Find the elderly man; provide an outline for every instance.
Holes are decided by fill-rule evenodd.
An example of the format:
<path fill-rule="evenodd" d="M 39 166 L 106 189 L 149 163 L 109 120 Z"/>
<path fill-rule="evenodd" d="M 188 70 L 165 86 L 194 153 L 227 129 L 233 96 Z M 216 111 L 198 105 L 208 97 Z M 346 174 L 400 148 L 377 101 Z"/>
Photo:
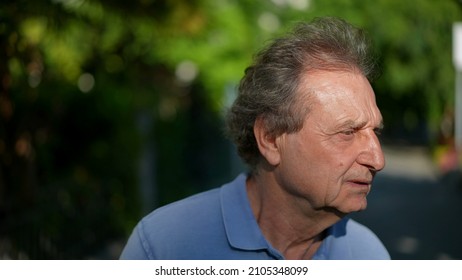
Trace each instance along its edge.
<path fill-rule="evenodd" d="M 381 116 L 370 81 L 374 74 L 375 62 L 364 33 L 341 19 L 331 18 L 320 18 L 308 23 L 300 23 L 286 36 L 275 40 L 257 54 L 252 65 L 247 69 L 239 87 L 239 94 L 227 117 L 228 132 L 242 158 L 249 165 L 249 172 L 238 176 L 235 180 L 220 187 L 159 208 L 141 220 L 134 230 L 122 254 L 120 259 L 381 259 L 389 259 L 389 254 L 380 241 L 369 229 L 345 216 L 349 213 L 365 209 L 373 178 L 384 166 L 384 158 L 377 135 L 383 126 Z"/>

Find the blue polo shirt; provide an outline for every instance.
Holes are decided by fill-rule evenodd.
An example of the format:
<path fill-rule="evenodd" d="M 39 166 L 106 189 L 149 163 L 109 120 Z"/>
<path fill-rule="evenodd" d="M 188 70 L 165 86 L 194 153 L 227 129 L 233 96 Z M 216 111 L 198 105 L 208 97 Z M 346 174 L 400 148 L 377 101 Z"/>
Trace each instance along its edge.
<path fill-rule="evenodd" d="M 284 259 L 283 255 L 266 240 L 259 227 L 251 209 L 246 190 L 246 175 L 241 174 L 233 181 L 219 188 L 204 192 L 173 203 L 157 209 L 142 219 L 134 229 L 120 257 L 122 259 L 198 260 L 222 260 L 226 259 L 257 260 L 265 260 Z M 329 228 L 326 236 L 313 258 L 321 260 L 326 259 L 390 259 L 389 254 L 377 236 L 364 226 L 346 217 Z"/>

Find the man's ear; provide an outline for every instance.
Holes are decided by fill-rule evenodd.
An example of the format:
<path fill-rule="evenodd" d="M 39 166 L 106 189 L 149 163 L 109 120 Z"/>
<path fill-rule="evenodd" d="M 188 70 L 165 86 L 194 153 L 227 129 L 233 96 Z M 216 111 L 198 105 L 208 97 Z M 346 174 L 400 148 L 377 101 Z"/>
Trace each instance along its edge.
<path fill-rule="evenodd" d="M 254 127 L 254 133 L 259 150 L 261 154 L 266 160 L 270 165 L 275 166 L 280 163 L 280 155 L 279 144 L 277 140 L 278 136 L 274 136 L 267 132 L 267 129 L 264 121 L 262 117 L 258 117 L 255 122 Z"/>

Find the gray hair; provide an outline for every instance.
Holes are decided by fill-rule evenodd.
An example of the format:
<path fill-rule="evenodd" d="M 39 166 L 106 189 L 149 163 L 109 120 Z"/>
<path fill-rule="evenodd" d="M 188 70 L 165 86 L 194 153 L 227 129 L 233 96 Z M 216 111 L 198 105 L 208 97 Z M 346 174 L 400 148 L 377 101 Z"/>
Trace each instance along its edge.
<path fill-rule="evenodd" d="M 376 74 L 376 60 L 371 51 L 370 43 L 363 31 L 338 18 L 327 17 L 316 19 L 309 23 L 298 23 L 292 31 L 283 37 L 273 40 L 271 44 L 256 54 L 253 64 L 245 70 L 245 74 L 240 83 L 238 96 L 227 115 L 227 132 L 232 141 L 236 144 L 238 152 L 242 159 L 255 171 L 261 156 L 254 135 L 253 128 L 257 118 L 262 117 L 267 132 L 274 136 L 297 132 L 302 128 L 304 119 L 309 109 L 298 104 L 297 95 L 302 75 L 314 70 L 324 70 L 333 71 L 337 70 L 358 71 L 371 81 Z"/>

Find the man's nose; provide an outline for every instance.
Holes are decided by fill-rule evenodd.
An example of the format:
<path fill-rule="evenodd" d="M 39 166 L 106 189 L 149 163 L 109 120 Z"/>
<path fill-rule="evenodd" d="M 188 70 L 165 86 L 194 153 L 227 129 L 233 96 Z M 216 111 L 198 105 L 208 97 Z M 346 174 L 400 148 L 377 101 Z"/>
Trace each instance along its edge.
<path fill-rule="evenodd" d="M 363 138 L 360 144 L 361 151 L 357 159 L 359 164 L 366 166 L 370 169 L 377 172 L 383 169 L 385 165 L 385 160 L 381 145 L 376 133 L 372 130 L 366 132 L 362 138 Z"/>

